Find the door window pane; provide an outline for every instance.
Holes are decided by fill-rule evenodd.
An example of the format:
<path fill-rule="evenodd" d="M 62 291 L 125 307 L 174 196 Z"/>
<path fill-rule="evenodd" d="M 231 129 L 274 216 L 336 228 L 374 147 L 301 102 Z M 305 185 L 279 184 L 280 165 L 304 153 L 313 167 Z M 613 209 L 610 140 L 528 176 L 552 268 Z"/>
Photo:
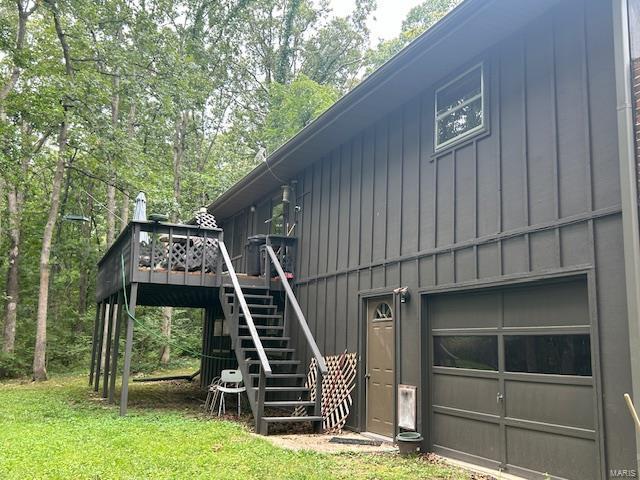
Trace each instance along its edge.
<path fill-rule="evenodd" d="M 498 370 L 498 360 L 497 337 L 492 335 L 480 336 L 473 336 L 440 336 L 434 337 L 434 365 L 438 366 L 462 368 L 488 370 Z"/>
<path fill-rule="evenodd" d="M 590 335 L 519 335 L 517 336 L 505 336 L 505 356 L 506 370 L 512 372 L 570 375 L 591 376 Z"/>

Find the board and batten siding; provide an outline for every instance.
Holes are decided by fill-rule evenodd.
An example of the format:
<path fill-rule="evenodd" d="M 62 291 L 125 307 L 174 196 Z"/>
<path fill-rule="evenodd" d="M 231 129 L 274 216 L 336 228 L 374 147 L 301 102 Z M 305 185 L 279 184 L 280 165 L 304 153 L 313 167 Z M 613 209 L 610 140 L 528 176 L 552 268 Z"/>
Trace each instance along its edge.
<path fill-rule="evenodd" d="M 298 297 L 320 349 L 326 354 L 359 350 L 361 306 L 359 292 L 408 285 L 412 298 L 400 308 L 399 381 L 424 389 L 424 330 L 421 326 L 419 291 L 522 277 L 537 273 L 564 272 L 573 268 L 591 271 L 589 287 L 597 367 L 602 371 L 597 380 L 601 393 L 599 409 L 608 466 L 634 466 L 633 429 L 621 397 L 630 387 L 616 123 L 611 7 L 608 1 L 567 0 L 504 41 L 488 49 L 476 62 L 483 62 L 487 81 L 488 131 L 434 155 L 434 91 L 440 85 L 426 85 L 422 94 L 373 124 L 297 175 L 296 198 L 301 210 L 297 215 L 295 235 L 299 237 L 296 286 Z M 310 356 L 292 321 L 292 339 L 299 338 L 300 359 Z M 361 426 L 362 414 L 355 403 L 349 425 Z M 443 83 L 474 64 L 461 65 Z M 423 428 L 423 406 L 419 407 L 419 429 Z M 250 215 L 248 208 L 238 216 Z"/>

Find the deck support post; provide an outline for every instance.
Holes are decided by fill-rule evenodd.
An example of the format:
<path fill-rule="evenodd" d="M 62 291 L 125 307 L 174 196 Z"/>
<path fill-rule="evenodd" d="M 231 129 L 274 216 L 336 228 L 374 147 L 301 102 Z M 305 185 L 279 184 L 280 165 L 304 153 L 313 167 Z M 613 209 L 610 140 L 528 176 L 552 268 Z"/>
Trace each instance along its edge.
<path fill-rule="evenodd" d="M 114 295 L 112 301 L 108 319 L 105 354 L 104 367 L 104 375 L 102 393 L 102 398 L 108 398 L 110 368 L 111 353 L 113 330 L 113 325 L 115 321 L 117 308 L 116 307 L 116 303 L 119 298 Z"/>
<path fill-rule="evenodd" d="M 315 396 L 314 415 L 319 417 L 323 417 L 322 406 L 322 389 L 323 375 L 319 365 L 316 362 L 316 375 Z M 323 433 L 323 421 L 318 422 L 314 422 L 313 427 L 315 433 Z"/>
<path fill-rule="evenodd" d="M 135 311 L 137 299 L 138 287 L 138 282 L 133 282 L 130 286 L 129 311 L 130 315 L 126 314 L 127 320 L 127 324 L 125 350 L 123 368 L 120 407 L 120 415 L 122 416 L 126 415 L 128 398 L 128 386 L 131 362 L 133 338 L 134 322 L 132 316 L 135 316 Z"/>
<path fill-rule="evenodd" d="M 108 402 L 113 405 L 114 399 L 117 371 L 117 367 L 119 351 L 119 342 L 121 329 L 123 308 L 123 298 L 124 296 L 121 290 L 118 295 L 118 306 L 115 324 L 115 331 L 113 337 L 112 355 L 111 364 L 111 372 L 108 395 Z"/>
<path fill-rule="evenodd" d="M 257 433 L 263 435 L 268 435 L 268 426 L 263 422 L 264 410 L 265 393 L 266 381 L 266 376 L 264 370 L 260 364 L 260 370 L 258 387 L 257 394 L 256 392 L 257 397 L 256 401 L 257 409 L 255 417 L 255 428 Z"/>
<path fill-rule="evenodd" d="M 105 323 L 112 309 L 112 298 L 110 297 L 104 302 L 104 306 L 101 317 L 98 334 L 98 340 L 96 356 L 96 360 L 94 380 L 94 391 L 98 392 L 99 390 L 101 371 L 103 357 L 102 356 L 104 339 Z"/>
<path fill-rule="evenodd" d="M 104 303 L 101 301 L 96 304 L 96 313 L 94 323 L 94 327 L 92 341 L 92 345 L 91 360 L 89 376 L 89 386 L 93 385 L 95 369 L 97 346 L 98 333 L 99 325 L 101 321 L 101 317 Z"/>

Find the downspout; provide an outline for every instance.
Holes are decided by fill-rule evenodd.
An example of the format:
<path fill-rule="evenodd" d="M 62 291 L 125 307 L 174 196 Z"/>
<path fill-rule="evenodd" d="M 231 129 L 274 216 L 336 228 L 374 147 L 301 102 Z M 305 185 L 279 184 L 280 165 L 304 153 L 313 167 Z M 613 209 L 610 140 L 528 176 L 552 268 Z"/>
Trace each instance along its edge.
<path fill-rule="evenodd" d="M 632 100 L 630 41 L 627 0 L 612 0 L 613 8 L 614 57 L 615 61 L 616 95 L 618 141 L 620 176 L 626 290 L 632 385 L 632 395 L 636 406 L 640 406 L 640 239 L 637 194 L 637 177 L 635 163 L 633 113 Z M 636 462 L 640 466 L 640 432 L 636 429 Z M 615 400 L 623 402 L 623 398 Z"/>

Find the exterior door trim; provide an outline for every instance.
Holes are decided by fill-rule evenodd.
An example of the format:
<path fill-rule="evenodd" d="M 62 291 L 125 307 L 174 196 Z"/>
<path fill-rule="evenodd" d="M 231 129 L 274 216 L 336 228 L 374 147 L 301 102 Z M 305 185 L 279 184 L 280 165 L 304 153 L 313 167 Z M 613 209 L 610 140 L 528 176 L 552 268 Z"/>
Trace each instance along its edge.
<path fill-rule="evenodd" d="M 394 438 L 398 431 L 397 406 L 397 387 L 400 382 L 400 362 L 398 358 L 399 352 L 399 336 L 400 314 L 398 306 L 397 297 L 394 293 L 394 288 L 381 288 L 361 290 L 358 293 L 359 299 L 358 306 L 359 310 L 358 317 L 359 321 L 358 330 L 359 333 L 358 338 L 358 361 L 360 365 L 359 371 L 357 377 L 357 384 L 358 392 L 356 401 L 358 416 L 356 422 L 358 431 L 366 431 L 367 426 L 366 424 L 367 414 L 366 407 L 367 403 L 366 392 L 366 382 L 365 373 L 367 362 L 367 330 L 368 326 L 367 311 L 367 302 L 377 297 L 392 297 L 392 307 L 394 318 L 394 377 L 393 410 Z"/>

